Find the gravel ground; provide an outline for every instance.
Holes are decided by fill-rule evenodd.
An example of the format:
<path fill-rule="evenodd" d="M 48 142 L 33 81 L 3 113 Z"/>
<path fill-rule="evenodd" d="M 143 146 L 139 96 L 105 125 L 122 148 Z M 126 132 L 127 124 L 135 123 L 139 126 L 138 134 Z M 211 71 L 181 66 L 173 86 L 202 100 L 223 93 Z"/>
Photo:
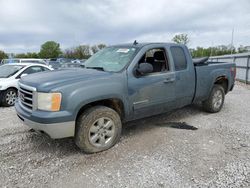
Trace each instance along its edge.
<path fill-rule="evenodd" d="M 82 153 L 74 144 L 73 139 L 52 140 L 44 135 L 32 132 L 19 121 L 15 114 L 14 108 L 0 108 L 0 187 L 125 187 L 223 187 L 250 187 L 250 88 L 238 83 L 233 91 L 226 96 L 225 105 L 221 112 L 216 114 L 204 113 L 199 105 L 193 105 L 176 111 L 170 114 L 165 114 L 133 122 L 125 125 L 123 129 L 122 139 L 116 146 L 109 150 L 101 153 L 89 155 Z"/>

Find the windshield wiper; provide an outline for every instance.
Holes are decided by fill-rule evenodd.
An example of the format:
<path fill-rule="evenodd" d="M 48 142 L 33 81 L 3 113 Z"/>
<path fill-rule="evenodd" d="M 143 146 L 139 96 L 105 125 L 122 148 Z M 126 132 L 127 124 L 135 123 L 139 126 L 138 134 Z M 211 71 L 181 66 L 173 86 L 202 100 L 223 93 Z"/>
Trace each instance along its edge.
<path fill-rule="evenodd" d="M 106 70 L 102 67 L 86 67 L 84 68 L 90 69 L 94 69 L 102 71 L 104 71 Z"/>

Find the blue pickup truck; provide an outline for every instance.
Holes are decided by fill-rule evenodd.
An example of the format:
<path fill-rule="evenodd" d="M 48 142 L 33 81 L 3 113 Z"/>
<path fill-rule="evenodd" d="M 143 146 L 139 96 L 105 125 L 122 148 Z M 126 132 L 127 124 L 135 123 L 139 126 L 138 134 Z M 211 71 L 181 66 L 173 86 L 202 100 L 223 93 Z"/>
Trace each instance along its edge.
<path fill-rule="evenodd" d="M 141 44 L 135 43 L 111 46 L 104 49 L 95 54 L 85 62 L 85 68 L 80 68 L 56 70 L 51 72 L 39 73 L 22 78 L 19 83 L 19 98 L 15 105 L 16 111 L 19 118 L 32 129 L 47 133 L 50 137 L 55 139 L 67 137 L 74 137 L 76 145 L 85 152 L 90 153 L 99 152 L 111 148 L 120 138 L 122 127 L 121 123 L 147 117 L 177 109 L 196 102 L 202 102 L 205 110 L 212 113 L 219 112 L 223 106 L 225 95 L 233 89 L 236 71 L 234 63 L 222 63 L 210 62 L 206 59 L 192 60 L 190 53 L 186 46 L 169 43 L 145 43 Z"/>

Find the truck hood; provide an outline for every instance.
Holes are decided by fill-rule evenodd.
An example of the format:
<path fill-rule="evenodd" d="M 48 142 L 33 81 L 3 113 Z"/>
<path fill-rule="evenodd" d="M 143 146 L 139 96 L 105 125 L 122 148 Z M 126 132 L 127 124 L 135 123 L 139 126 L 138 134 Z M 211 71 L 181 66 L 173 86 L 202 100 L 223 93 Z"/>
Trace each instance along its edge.
<path fill-rule="evenodd" d="M 38 91 L 42 89 L 43 90 L 48 90 L 56 88 L 62 86 L 82 81 L 87 81 L 95 79 L 103 78 L 111 76 L 113 73 L 101 71 L 93 69 L 60 69 L 62 70 L 57 70 L 39 73 L 33 74 L 26 76 L 23 77 L 20 81 L 21 83 L 34 87 L 38 89 Z"/>

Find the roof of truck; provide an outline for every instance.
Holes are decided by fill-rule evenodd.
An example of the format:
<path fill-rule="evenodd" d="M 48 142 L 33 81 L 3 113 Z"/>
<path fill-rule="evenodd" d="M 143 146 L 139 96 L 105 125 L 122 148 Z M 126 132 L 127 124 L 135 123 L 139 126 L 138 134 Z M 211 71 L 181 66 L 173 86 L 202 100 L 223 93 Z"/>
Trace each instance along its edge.
<path fill-rule="evenodd" d="M 127 43 L 123 44 L 111 45 L 115 47 L 116 46 L 123 47 L 121 46 L 127 47 L 128 47 L 128 46 L 141 48 L 148 45 L 158 45 L 156 44 L 160 45 L 158 44 L 171 45 L 176 45 L 176 43 L 172 43 L 168 42 L 170 43 L 164 42 L 153 42 L 141 43 L 139 42 L 135 44 L 133 43 Z"/>

